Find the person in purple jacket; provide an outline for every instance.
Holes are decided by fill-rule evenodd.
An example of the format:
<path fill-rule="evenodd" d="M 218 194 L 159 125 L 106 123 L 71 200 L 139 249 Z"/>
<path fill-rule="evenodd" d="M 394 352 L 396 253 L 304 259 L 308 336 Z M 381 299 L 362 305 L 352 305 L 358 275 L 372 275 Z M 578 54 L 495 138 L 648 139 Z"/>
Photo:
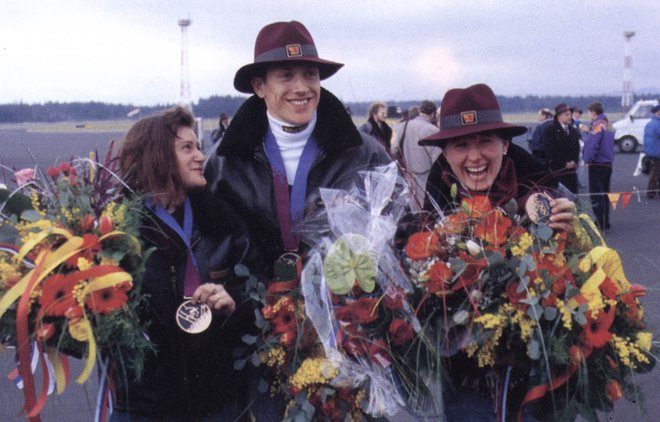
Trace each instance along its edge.
<path fill-rule="evenodd" d="M 610 191 L 610 186 L 614 156 L 614 133 L 608 129 L 609 121 L 600 102 L 593 102 L 587 108 L 592 118 L 591 129 L 586 132 L 584 140 L 583 159 L 588 168 L 589 189 L 592 208 L 596 219 L 596 223 L 601 231 L 610 230 L 609 213 L 609 200 L 607 195 Z"/>

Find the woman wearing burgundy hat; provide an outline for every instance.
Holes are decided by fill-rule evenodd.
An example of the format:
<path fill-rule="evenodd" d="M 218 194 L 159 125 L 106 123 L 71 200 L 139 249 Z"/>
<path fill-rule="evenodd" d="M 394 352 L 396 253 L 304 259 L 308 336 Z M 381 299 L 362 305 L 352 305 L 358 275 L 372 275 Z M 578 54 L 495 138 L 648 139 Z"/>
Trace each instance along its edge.
<path fill-rule="evenodd" d="M 546 192 L 555 198 L 550 201 L 551 213 L 548 225 L 555 230 L 572 231 L 575 218 L 575 203 L 558 195 L 556 180 L 548 175 L 547 167 L 522 148 L 512 143 L 512 138 L 526 132 L 527 128 L 503 122 L 502 114 L 494 93 L 487 85 L 479 84 L 463 89 L 453 89 L 448 91 L 442 100 L 440 120 L 440 132 L 420 141 L 419 145 L 435 145 L 443 148 L 441 155 L 433 165 L 426 186 L 427 195 L 424 209 L 433 212 L 454 210 L 464 197 L 487 196 L 494 206 L 503 206 L 513 199 L 519 203 L 519 213 L 524 212 L 525 199 L 534 192 Z M 493 368 L 475 368 L 461 353 L 448 358 L 449 382 L 443 392 L 447 421 L 494 421 L 496 414 L 506 415 L 503 420 L 513 420 L 518 413 L 529 373 L 524 370 L 516 370 L 515 364 L 510 372 L 504 372 L 510 365 L 497 365 Z M 493 386 L 488 380 L 497 380 L 498 391 L 505 391 L 504 400 L 493 400 L 490 389 L 486 391 L 466 386 L 468 379 Z M 456 186 L 457 198 L 452 197 L 452 185 Z M 512 374 L 505 383 L 504 373 Z M 529 415 L 525 415 L 525 420 L 535 420 Z"/>

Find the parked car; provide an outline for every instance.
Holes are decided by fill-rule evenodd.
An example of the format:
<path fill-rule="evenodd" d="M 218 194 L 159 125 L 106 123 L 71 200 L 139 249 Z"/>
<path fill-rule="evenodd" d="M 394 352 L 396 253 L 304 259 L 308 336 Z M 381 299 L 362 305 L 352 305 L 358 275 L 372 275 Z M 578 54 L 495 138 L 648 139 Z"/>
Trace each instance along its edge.
<path fill-rule="evenodd" d="M 649 122 L 652 116 L 650 109 L 660 102 L 657 100 L 638 100 L 626 114 L 626 117 L 618 121 L 614 122 L 612 126 L 615 130 L 615 141 L 618 147 L 621 152 L 635 152 L 639 145 L 643 145 L 644 129 L 645 125 Z"/>

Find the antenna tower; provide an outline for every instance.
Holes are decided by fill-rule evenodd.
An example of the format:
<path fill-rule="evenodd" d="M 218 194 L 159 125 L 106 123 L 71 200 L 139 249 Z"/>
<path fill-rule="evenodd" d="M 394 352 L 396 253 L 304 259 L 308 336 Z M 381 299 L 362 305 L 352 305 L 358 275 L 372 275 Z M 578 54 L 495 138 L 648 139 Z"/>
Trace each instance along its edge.
<path fill-rule="evenodd" d="M 631 40 L 636 33 L 633 31 L 626 31 L 624 34 L 625 41 L 624 60 L 623 85 L 621 104 L 622 110 L 627 110 L 633 105 L 632 71 Z"/>
<path fill-rule="evenodd" d="M 191 19 L 181 19 L 177 22 L 181 29 L 181 76 L 179 100 L 178 104 L 181 106 L 186 108 L 192 112 L 192 102 L 190 88 L 190 82 L 188 60 L 188 44 L 187 29 L 191 23 Z"/>

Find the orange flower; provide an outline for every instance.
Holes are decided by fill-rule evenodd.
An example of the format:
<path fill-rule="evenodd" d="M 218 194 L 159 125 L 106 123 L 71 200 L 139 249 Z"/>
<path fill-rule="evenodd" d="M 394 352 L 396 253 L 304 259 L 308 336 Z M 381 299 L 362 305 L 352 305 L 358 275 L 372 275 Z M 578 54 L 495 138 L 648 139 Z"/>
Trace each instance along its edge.
<path fill-rule="evenodd" d="M 94 226 L 95 218 L 92 214 L 87 214 L 81 219 L 80 223 L 80 227 L 83 232 L 87 232 L 91 230 Z"/>
<path fill-rule="evenodd" d="M 506 242 L 508 238 L 508 230 L 512 223 L 510 219 L 504 216 L 500 210 L 495 210 L 489 214 L 477 224 L 474 230 L 474 233 L 476 237 L 496 246 L 499 246 Z"/>
<path fill-rule="evenodd" d="M 452 270 L 448 268 L 445 262 L 439 261 L 434 264 L 430 269 L 429 274 L 429 279 L 426 283 L 426 286 L 429 293 L 434 294 L 437 292 L 445 290 L 444 286 L 450 282 L 452 278 L 453 274 Z"/>
<path fill-rule="evenodd" d="M 613 402 L 621 398 L 623 395 L 622 387 L 618 381 L 612 378 L 606 385 L 606 394 L 609 400 Z"/>
<path fill-rule="evenodd" d="M 69 307 L 74 307 L 76 303 L 72 295 L 72 291 L 78 281 L 72 277 L 68 277 L 63 274 L 55 274 L 47 278 L 43 283 L 43 288 L 41 296 L 39 298 L 39 302 L 46 316 L 63 316 Z"/>
<path fill-rule="evenodd" d="M 480 219 L 491 212 L 493 209 L 489 199 L 487 195 L 477 195 L 472 197 L 463 199 L 461 208 L 466 211 L 470 218 L 476 219 Z"/>
<path fill-rule="evenodd" d="M 408 257 L 413 260 L 420 260 L 429 258 L 433 255 L 433 251 L 437 249 L 438 239 L 437 233 L 433 231 L 417 232 L 410 236 L 404 250 Z"/>
<path fill-rule="evenodd" d="M 457 234 L 462 233 L 465 229 L 468 222 L 468 216 L 462 209 L 456 212 L 449 215 L 445 218 L 441 222 L 444 232 L 451 234 Z"/>
<path fill-rule="evenodd" d="M 110 287 L 94 291 L 86 298 L 85 304 L 94 312 L 102 314 L 107 314 L 122 307 L 128 299 L 127 293 L 124 288 L 114 287 Z"/>
<path fill-rule="evenodd" d="M 600 310 L 596 318 L 593 318 L 592 311 L 587 311 L 586 315 L 587 319 L 587 323 L 583 327 L 583 339 L 586 344 L 596 348 L 604 347 L 612 338 L 612 334 L 609 330 L 612 326 L 615 315 L 616 306 L 610 306 L 609 311 Z"/>

